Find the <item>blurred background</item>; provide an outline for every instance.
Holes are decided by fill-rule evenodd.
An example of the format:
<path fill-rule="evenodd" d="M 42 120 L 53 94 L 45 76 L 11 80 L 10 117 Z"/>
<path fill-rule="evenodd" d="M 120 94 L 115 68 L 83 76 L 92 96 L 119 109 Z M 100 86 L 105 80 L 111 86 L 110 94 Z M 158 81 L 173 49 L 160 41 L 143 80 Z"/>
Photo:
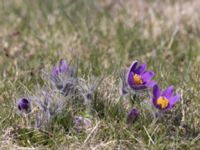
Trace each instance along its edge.
<path fill-rule="evenodd" d="M 77 56 L 82 65 L 83 72 L 87 72 L 90 67 L 93 74 L 99 74 L 99 68 L 103 68 L 108 71 L 114 67 L 118 68 L 122 64 L 130 63 L 130 60 L 137 59 L 148 62 L 157 60 L 173 62 L 175 58 L 179 60 L 176 64 L 182 63 L 189 58 L 199 62 L 200 58 L 196 56 L 199 54 L 199 42 L 200 31 L 199 27 L 200 15 L 200 1 L 198 0 L 141 0 L 59 0 L 61 1 L 46 0 L 42 1 L 38 0 L 31 1 L 19 0 L 2 0 L 0 3 L 0 60 L 1 68 L 3 68 L 3 75 L 12 74 L 12 65 L 17 65 L 19 69 L 39 68 L 54 63 L 60 58 L 64 57 L 70 60 Z"/>

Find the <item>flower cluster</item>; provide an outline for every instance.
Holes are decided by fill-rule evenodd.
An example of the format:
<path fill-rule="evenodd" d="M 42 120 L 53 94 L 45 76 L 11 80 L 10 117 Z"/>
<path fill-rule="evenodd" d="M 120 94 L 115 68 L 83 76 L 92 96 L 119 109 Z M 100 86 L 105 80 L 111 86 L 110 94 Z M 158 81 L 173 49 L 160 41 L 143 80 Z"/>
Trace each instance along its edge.
<path fill-rule="evenodd" d="M 166 88 L 162 93 L 160 89 L 160 88 L 156 82 L 151 79 L 154 77 L 154 72 L 152 71 L 148 71 L 146 67 L 146 64 L 139 64 L 139 62 L 138 61 L 134 61 L 130 67 L 127 73 L 124 73 L 123 71 L 121 78 L 121 85 L 120 87 L 121 95 L 126 95 L 130 93 L 132 92 L 130 91 L 135 91 L 135 92 L 144 90 L 153 89 L 151 94 L 152 96 L 151 102 L 154 107 L 162 111 L 165 111 L 173 108 L 176 103 L 180 100 L 180 95 L 174 95 L 174 91 L 173 86 L 170 86 Z M 126 120 L 132 120 L 127 122 L 133 122 L 138 118 L 139 114 L 138 110 L 136 108 L 132 108 L 128 115 L 128 119 Z"/>
<path fill-rule="evenodd" d="M 78 99 L 83 99 L 83 105 L 88 105 L 92 102 L 93 96 L 97 89 L 97 87 L 102 80 L 95 80 L 90 81 L 77 76 L 77 72 L 76 67 L 72 67 L 63 59 L 58 62 L 50 73 L 46 73 L 51 85 L 44 88 L 37 88 L 36 93 L 31 96 L 21 98 L 17 101 L 17 105 L 18 111 L 26 116 L 28 115 L 32 117 L 34 116 L 35 121 L 34 124 L 35 127 L 40 128 L 48 125 L 52 120 L 54 118 L 66 110 L 67 105 L 70 103 L 74 103 Z M 89 122 L 87 118 L 85 120 L 80 115 L 79 120 L 84 120 L 82 125 L 75 120 L 75 126 L 81 127 L 79 126 L 83 126 L 85 128 L 89 126 L 85 126 L 85 122 Z M 77 120 L 76 116 L 73 117 Z M 81 103 L 81 100 L 77 102 Z"/>
<path fill-rule="evenodd" d="M 70 104 L 71 105 L 75 104 L 77 107 L 81 103 L 91 110 L 90 105 L 94 97 L 94 94 L 97 88 L 102 81 L 102 79 L 95 80 L 90 78 L 86 80 L 78 76 L 76 67 L 71 67 L 63 58 L 55 66 L 52 70 L 48 75 L 50 86 L 43 88 L 39 88 L 35 94 L 31 96 L 20 98 L 17 102 L 17 107 L 19 111 L 26 116 L 30 116 L 31 115 L 35 117 L 35 127 L 39 128 L 48 125 L 58 114 L 62 114 Z M 173 86 L 170 86 L 163 91 L 161 91 L 157 83 L 153 79 L 154 75 L 154 71 L 147 70 L 146 64 L 141 64 L 137 61 L 134 61 L 128 70 L 122 72 L 121 77 L 120 92 L 121 96 L 134 94 L 138 93 L 143 94 L 142 91 L 151 91 L 152 98 L 151 99 L 151 106 L 163 112 L 167 110 L 172 109 L 176 103 L 180 100 L 180 95 L 175 95 Z M 90 126 L 91 122 L 90 120 L 81 116 L 75 116 L 74 114 L 73 119 L 74 127 L 78 129 L 84 129 L 84 130 Z M 127 116 L 127 123 L 130 124 L 134 123 L 140 116 L 140 112 L 135 108 L 137 107 L 132 107 Z M 72 106 L 73 110 L 76 107 Z"/>

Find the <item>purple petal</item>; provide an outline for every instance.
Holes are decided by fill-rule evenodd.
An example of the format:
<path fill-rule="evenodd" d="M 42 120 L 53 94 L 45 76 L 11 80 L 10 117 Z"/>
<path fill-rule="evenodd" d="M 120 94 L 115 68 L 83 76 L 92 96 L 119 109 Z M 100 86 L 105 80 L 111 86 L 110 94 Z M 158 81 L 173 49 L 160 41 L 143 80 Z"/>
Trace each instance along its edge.
<path fill-rule="evenodd" d="M 129 69 L 129 72 L 135 72 L 136 70 L 137 64 L 138 66 L 138 61 L 133 61 L 132 64 Z"/>
<path fill-rule="evenodd" d="M 159 98 L 160 94 L 160 89 L 158 85 L 157 84 L 153 86 L 153 99 L 157 100 Z"/>
<path fill-rule="evenodd" d="M 128 114 L 127 119 L 127 123 L 129 123 L 130 124 L 135 122 L 138 118 L 140 114 L 138 110 L 136 108 L 132 108 L 130 112 Z"/>
<path fill-rule="evenodd" d="M 147 82 L 151 81 L 154 75 L 154 72 L 150 71 L 146 71 L 142 76 L 142 78 L 143 82 Z"/>
<path fill-rule="evenodd" d="M 162 96 L 164 96 L 168 99 L 173 96 L 173 86 L 170 86 L 164 90 L 162 94 Z"/>
<path fill-rule="evenodd" d="M 21 109 L 28 110 L 29 106 L 29 104 L 21 103 L 20 106 Z"/>
<path fill-rule="evenodd" d="M 172 108 L 180 99 L 180 95 L 176 95 L 176 96 L 170 98 L 169 100 L 170 108 Z"/>
<path fill-rule="evenodd" d="M 134 74 L 133 72 L 129 72 L 128 77 L 128 81 L 127 81 L 130 87 L 134 86 L 134 82 L 133 78 Z"/>
<path fill-rule="evenodd" d="M 68 70 L 68 66 L 65 60 L 63 59 L 61 59 L 59 65 L 59 69 L 61 73 L 66 72 Z"/>
<path fill-rule="evenodd" d="M 24 97 L 21 101 L 22 103 L 27 104 L 30 102 L 25 98 Z"/>
<path fill-rule="evenodd" d="M 53 70 L 52 75 L 54 76 L 58 76 L 58 75 L 60 71 L 59 72 L 59 67 L 56 65 Z"/>
<path fill-rule="evenodd" d="M 141 64 L 135 71 L 135 73 L 139 74 L 139 75 L 143 74 L 146 70 L 146 64 Z"/>
<path fill-rule="evenodd" d="M 145 84 L 147 87 L 152 87 L 158 83 L 155 81 L 151 81 Z"/>

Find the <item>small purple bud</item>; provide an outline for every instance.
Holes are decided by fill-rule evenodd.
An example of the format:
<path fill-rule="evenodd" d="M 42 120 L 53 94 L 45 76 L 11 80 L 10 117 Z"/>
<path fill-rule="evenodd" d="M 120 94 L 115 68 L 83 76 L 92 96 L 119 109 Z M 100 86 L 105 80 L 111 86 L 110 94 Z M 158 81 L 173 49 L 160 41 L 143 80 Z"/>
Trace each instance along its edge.
<path fill-rule="evenodd" d="M 63 59 L 61 59 L 59 63 L 59 71 L 62 73 L 66 72 L 68 70 L 68 66 L 65 60 Z"/>
<path fill-rule="evenodd" d="M 59 74 L 59 67 L 56 65 L 53 70 L 52 75 L 54 76 L 58 76 Z"/>
<path fill-rule="evenodd" d="M 62 59 L 58 62 L 60 63 L 56 65 L 53 70 L 52 75 L 57 77 L 60 73 L 64 73 L 68 71 L 68 65 L 64 59 Z"/>
<path fill-rule="evenodd" d="M 135 122 L 138 118 L 140 114 L 139 113 L 137 109 L 136 108 L 132 108 L 130 112 L 128 113 L 127 122 L 129 124 L 131 124 Z"/>
<path fill-rule="evenodd" d="M 23 112 L 28 113 L 31 111 L 30 101 L 26 98 L 24 98 L 20 99 L 17 103 L 17 106 L 19 110 Z"/>
<path fill-rule="evenodd" d="M 86 94 L 86 98 L 89 100 L 91 100 L 93 95 L 91 92 L 89 92 Z"/>

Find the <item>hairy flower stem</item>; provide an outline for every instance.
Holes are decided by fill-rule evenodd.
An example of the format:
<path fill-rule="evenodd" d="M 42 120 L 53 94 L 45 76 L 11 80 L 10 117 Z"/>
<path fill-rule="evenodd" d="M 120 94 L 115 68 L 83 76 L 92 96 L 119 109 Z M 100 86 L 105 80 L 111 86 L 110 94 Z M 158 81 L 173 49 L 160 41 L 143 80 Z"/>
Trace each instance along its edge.
<path fill-rule="evenodd" d="M 92 115 L 91 103 L 90 105 L 89 103 L 86 107 L 86 110 L 87 114 Z"/>
<path fill-rule="evenodd" d="M 140 100 L 140 95 L 138 93 L 134 92 L 133 95 L 130 95 L 129 99 L 131 107 L 132 107 L 137 104 L 140 103 L 141 99 Z"/>

